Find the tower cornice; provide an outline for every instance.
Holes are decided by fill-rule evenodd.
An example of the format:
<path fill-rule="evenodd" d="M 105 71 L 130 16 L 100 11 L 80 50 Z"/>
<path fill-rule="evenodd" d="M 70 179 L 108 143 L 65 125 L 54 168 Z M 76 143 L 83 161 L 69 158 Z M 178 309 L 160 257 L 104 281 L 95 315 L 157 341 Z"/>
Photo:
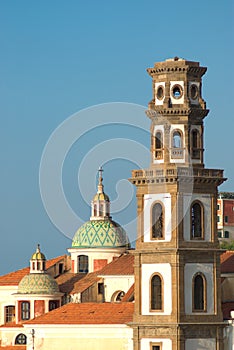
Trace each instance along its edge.
<path fill-rule="evenodd" d="M 161 121 L 165 121 L 165 117 L 170 119 L 170 116 L 174 117 L 175 115 L 178 119 L 180 117 L 184 117 L 188 116 L 188 118 L 191 118 L 201 120 L 205 118 L 209 112 L 209 109 L 202 109 L 198 108 L 194 109 L 188 108 L 173 108 L 167 109 L 169 108 L 158 107 L 154 109 L 150 108 L 151 103 L 154 104 L 154 102 L 150 102 L 149 109 L 145 112 L 147 116 L 152 121 L 157 121 L 157 122 Z M 164 119 L 159 119 L 161 118 L 159 117 L 164 118 Z"/>

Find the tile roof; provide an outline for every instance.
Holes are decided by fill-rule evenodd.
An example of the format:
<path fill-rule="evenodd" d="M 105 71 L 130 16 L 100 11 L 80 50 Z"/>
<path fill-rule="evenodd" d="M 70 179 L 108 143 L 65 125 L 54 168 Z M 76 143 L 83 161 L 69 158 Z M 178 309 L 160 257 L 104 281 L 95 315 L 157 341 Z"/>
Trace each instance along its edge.
<path fill-rule="evenodd" d="M 75 283 L 81 279 L 84 278 L 84 274 L 78 273 L 73 273 L 67 272 L 57 277 L 56 280 L 59 286 L 60 292 L 65 293 L 69 293 L 73 290 L 74 286 Z"/>
<path fill-rule="evenodd" d="M 129 289 L 122 299 L 121 301 L 123 302 L 127 302 L 135 300 L 134 299 L 134 284 L 135 286 L 134 282 L 133 284 Z"/>
<path fill-rule="evenodd" d="M 32 320 L 25 322 L 25 325 L 30 324 L 30 325 L 37 324 L 52 324 L 56 325 L 61 324 L 79 325 L 84 324 L 125 324 L 133 321 L 134 303 L 69 303 L 59 308 L 49 312 Z"/>
<path fill-rule="evenodd" d="M 134 266 L 133 268 L 134 260 L 134 256 L 130 254 L 123 254 L 118 258 L 114 259 L 114 260 L 99 271 L 98 270 L 98 275 L 102 276 L 103 275 L 134 275 Z"/>
<path fill-rule="evenodd" d="M 97 278 L 97 273 L 96 272 L 90 273 L 89 273 L 75 283 L 73 288 L 70 294 L 81 293 L 91 286 L 95 283 L 99 281 L 102 278 L 98 277 Z"/>
<path fill-rule="evenodd" d="M 13 327 L 20 328 L 24 326 L 20 323 L 21 324 L 17 324 L 14 322 L 11 322 L 3 324 L 0 326 L 0 328 L 4 327 L 4 328 L 6 327 L 9 328 L 7 327 L 11 328 Z"/>
<path fill-rule="evenodd" d="M 67 257 L 67 255 L 63 255 L 56 257 L 46 261 L 46 269 L 48 269 L 55 264 Z"/>
<path fill-rule="evenodd" d="M 0 286 L 17 286 L 21 280 L 25 275 L 29 274 L 30 270 L 30 268 L 28 267 L 26 267 L 19 270 L 12 272 L 9 273 L 2 276 L 0 276 Z M 64 255 L 46 261 L 46 269 L 48 269 L 55 264 L 64 258 L 65 255 Z"/>
<path fill-rule="evenodd" d="M 226 319 L 231 319 L 231 315 L 230 312 L 233 311 L 234 311 L 234 302 L 226 302 L 222 303 L 223 318 Z"/>
<path fill-rule="evenodd" d="M 220 256 L 221 266 L 221 273 L 234 273 L 234 251 L 227 251 Z"/>
<path fill-rule="evenodd" d="M 28 267 L 12 272 L 2 276 L 0 276 L 0 286 L 17 286 L 23 277 L 29 273 L 30 271 L 29 267 Z"/>
<path fill-rule="evenodd" d="M 10 346 L 0 346 L 0 349 L 9 350 L 26 350 L 26 345 L 14 345 Z"/>

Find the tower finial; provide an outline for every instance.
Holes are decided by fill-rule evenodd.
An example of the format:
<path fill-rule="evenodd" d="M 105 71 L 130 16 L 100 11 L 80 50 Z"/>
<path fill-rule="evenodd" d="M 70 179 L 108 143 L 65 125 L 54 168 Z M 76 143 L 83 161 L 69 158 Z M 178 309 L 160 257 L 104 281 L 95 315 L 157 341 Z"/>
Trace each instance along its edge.
<path fill-rule="evenodd" d="M 39 253 L 40 251 L 40 244 L 37 244 L 37 247 L 36 252 Z"/>
<path fill-rule="evenodd" d="M 99 175 L 98 189 L 98 193 L 103 193 L 104 187 L 102 182 L 103 180 L 102 174 L 103 172 L 103 168 L 100 166 L 98 171 Z"/>

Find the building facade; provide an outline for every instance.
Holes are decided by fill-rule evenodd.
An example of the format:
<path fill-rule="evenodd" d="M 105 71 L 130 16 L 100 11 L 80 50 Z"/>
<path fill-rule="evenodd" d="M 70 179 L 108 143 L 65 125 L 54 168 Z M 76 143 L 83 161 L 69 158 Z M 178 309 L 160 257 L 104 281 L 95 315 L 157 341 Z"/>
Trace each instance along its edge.
<path fill-rule="evenodd" d="M 217 217 L 218 233 L 218 237 L 221 243 L 222 242 L 229 242 L 234 241 L 234 193 L 232 192 L 220 192 L 218 197 L 217 204 Z"/>

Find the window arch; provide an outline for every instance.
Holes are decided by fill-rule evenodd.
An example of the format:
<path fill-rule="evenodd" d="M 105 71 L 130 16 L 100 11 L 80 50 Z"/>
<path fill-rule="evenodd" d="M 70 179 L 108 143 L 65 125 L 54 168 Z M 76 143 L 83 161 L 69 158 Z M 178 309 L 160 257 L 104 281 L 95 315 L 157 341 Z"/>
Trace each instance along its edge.
<path fill-rule="evenodd" d="M 163 280 L 160 274 L 154 274 L 151 279 L 150 284 L 150 306 L 151 310 L 155 310 L 162 311 L 163 309 Z"/>
<path fill-rule="evenodd" d="M 21 333 L 19 334 L 18 334 L 15 340 L 15 345 L 23 345 L 27 344 L 27 338 L 25 334 Z"/>
<path fill-rule="evenodd" d="M 78 272 L 83 273 L 88 273 L 88 256 L 84 255 L 80 255 L 79 257 L 78 255 Z"/>
<path fill-rule="evenodd" d="M 205 276 L 201 273 L 197 273 L 193 278 L 193 311 L 205 311 L 206 309 L 206 280 Z"/>
<path fill-rule="evenodd" d="M 161 203 L 157 202 L 158 203 L 153 204 L 151 212 L 151 218 L 152 222 L 151 227 L 151 238 L 154 239 L 159 239 L 164 237 L 164 212 L 163 207 Z"/>
<path fill-rule="evenodd" d="M 204 209 L 202 204 L 198 201 L 192 203 L 191 208 L 191 215 L 190 213 L 191 219 L 191 239 L 203 239 L 204 237 L 203 227 L 204 215 Z"/>
<path fill-rule="evenodd" d="M 199 148 L 198 147 L 198 131 L 197 129 L 193 129 L 192 132 L 192 147 L 195 149 Z"/>
<path fill-rule="evenodd" d="M 121 290 L 114 292 L 111 298 L 111 301 L 114 302 L 120 302 L 125 295 L 125 292 L 123 291 L 119 291 Z"/>
<path fill-rule="evenodd" d="M 174 130 L 172 136 L 172 142 L 173 148 L 181 148 L 183 147 L 182 142 L 182 132 L 179 130 Z"/>
<path fill-rule="evenodd" d="M 94 216 L 97 216 L 97 206 L 98 205 L 94 204 Z"/>
<path fill-rule="evenodd" d="M 99 204 L 99 215 L 102 216 L 104 215 L 104 205 L 103 204 Z"/>
<path fill-rule="evenodd" d="M 157 131 L 155 137 L 155 148 L 157 149 L 161 149 L 162 147 L 162 133 L 161 131 Z"/>
<path fill-rule="evenodd" d="M 192 158 L 197 159 L 201 158 L 200 157 L 200 136 L 199 131 L 197 129 L 193 129 L 191 132 L 191 138 Z"/>
<path fill-rule="evenodd" d="M 154 138 L 154 142 L 155 156 L 156 159 L 162 159 L 163 157 L 163 135 L 161 131 L 157 131 Z"/>

